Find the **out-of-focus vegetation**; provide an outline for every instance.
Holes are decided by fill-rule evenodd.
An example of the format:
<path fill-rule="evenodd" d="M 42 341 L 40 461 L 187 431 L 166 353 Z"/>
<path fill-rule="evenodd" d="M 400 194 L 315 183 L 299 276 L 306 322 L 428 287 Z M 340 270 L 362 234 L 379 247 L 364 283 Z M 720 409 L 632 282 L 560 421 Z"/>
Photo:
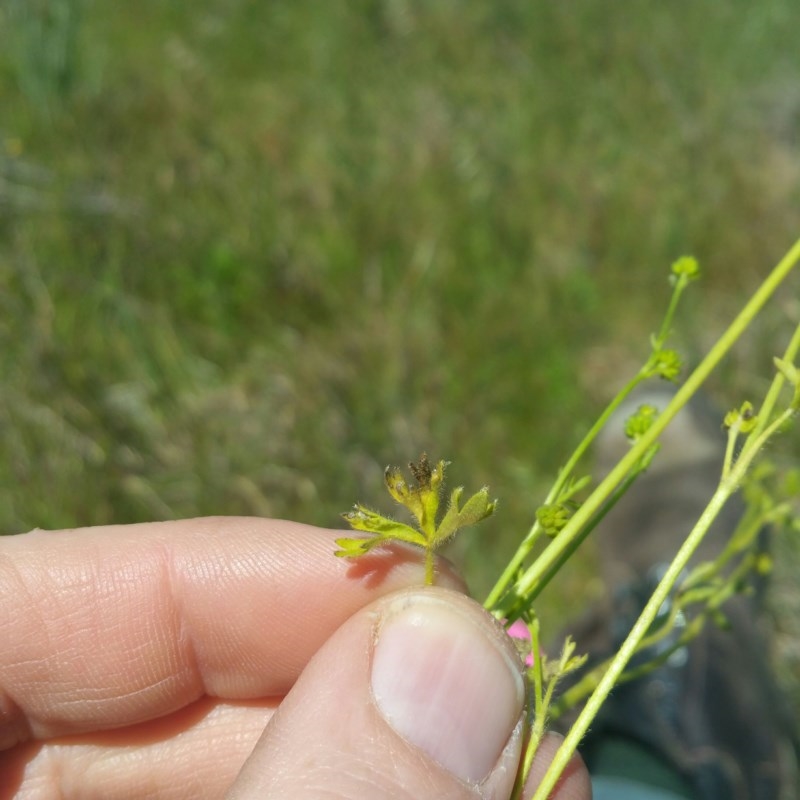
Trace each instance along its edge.
<path fill-rule="evenodd" d="M 699 257 L 706 277 L 684 308 L 681 342 L 690 359 L 708 346 L 771 265 L 797 236 L 800 193 L 800 5 L 794 0 L 676 0 L 672 2 L 383 0 L 272 2 L 143 0 L 129 5 L 76 0 L 8 0 L 0 5 L 0 528 L 3 532 L 208 514 L 265 514 L 333 526 L 354 500 L 382 504 L 382 468 L 428 453 L 452 459 L 451 479 L 475 487 L 487 482 L 502 501 L 498 512 L 456 552 L 478 594 L 484 592 L 532 520 L 542 486 L 581 436 L 593 413 L 647 351 L 647 337 L 663 312 L 669 262 L 687 252 Z M 790 289 L 724 367 L 712 390 L 732 406 L 764 386 L 786 338 L 780 308 L 798 314 Z M 578 568 L 561 580 L 562 599 L 593 588 Z"/>

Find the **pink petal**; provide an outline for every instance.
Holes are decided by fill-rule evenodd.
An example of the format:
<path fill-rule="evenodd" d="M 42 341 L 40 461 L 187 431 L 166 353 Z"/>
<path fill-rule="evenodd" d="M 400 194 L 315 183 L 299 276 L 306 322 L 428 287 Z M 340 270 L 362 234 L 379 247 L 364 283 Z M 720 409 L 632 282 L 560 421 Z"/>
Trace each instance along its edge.
<path fill-rule="evenodd" d="M 507 630 L 508 634 L 515 639 L 526 641 L 530 641 L 531 639 L 530 631 L 527 625 L 520 619 L 517 619 Z M 532 653 L 526 657 L 525 664 L 529 667 L 533 666 L 533 657 Z"/>
<path fill-rule="evenodd" d="M 527 625 L 521 619 L 517 619 L 507 630 L 508 634 L 513 638 L 530 641 L 531 637 L 530 632 Z"/>

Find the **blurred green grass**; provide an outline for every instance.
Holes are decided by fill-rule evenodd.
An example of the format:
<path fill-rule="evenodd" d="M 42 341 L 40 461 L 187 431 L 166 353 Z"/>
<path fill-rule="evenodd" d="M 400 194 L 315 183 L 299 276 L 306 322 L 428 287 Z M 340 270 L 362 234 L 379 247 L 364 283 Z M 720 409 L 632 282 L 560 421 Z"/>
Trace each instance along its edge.
<path fill-rule="evenodd" d="M 189 5 L 153 0 L 125 6 L 81 0 L 11 0 L 0 7 L 0 416 L 0 531 L 213 514 L 266 514 L 334 526 L 353 500 L 383 504 L 382 468 L 428 453 L 453 460 L 451 480 L 475 488 L 487 482 L 502 500 L 498 515 L 461 540 L 453 553 L 480 596 L 531 522 L 545 482 L 579 439 L 592 415 L 643 355 L 667 298 L 666 273 L 671 260 L 689 251 L 699 257 L 707 277 L 686 308 L 680 341 L 691 360 L 710 344 L 758 281 L 797 236 L 800 165 L 800 71 L 795 42 L 800 10 L 795 0 L 676 0 L 667 4 L 504 0 L 484 5 L 441 0 L 262 3 L 208 0 Z M 773 310 L 721 370 L 711 390 L 724 399 L 762 388 L 787 326 Z M 585 565 L 566 571 L 552 605 L 558 615 L 596 591 Z M 778 304 L 796 313 L 796 282 Z"/>

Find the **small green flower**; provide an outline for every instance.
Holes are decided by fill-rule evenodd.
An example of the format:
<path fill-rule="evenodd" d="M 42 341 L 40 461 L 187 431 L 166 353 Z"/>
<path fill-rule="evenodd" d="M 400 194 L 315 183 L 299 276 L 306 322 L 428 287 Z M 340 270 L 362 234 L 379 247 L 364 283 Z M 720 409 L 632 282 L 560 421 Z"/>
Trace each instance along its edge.
<path fill-rule="evenodd" d="M 723 423 L 724 427 L 728 429 L 735 429 L 737 433 L 742 433 L 746 434 L 752 431 L 756 426 L 758 422 L 758 418 L 751 402 L 745 401 L 739 409 L 734 409 L 728 412 L 725 417 Z"/>
<path fill-rule="evenodd" d="M 426 583 L 433 584 L 433 554 L 436 549 L 453 536 L 460 529 L 476 523 L 493 513 L 496 507 L 496 501 L 490 501 L 487 487 L 481 489 L 460 506 L 463 486 L 452 490 L 447 510 L 437 524 L 445 469 L 448 462 L 440 461 L 433 467 L 424 452 L 418 462 L 408 464 L 416 485 L 409 483 L 397 467 L 387 467 L 384 476 L 387 489 L 393 498 L 408 509 L 416 520 L 417 529 L 383 516 L 361 505 L 357 505 L 343 516 L 353 529 L 371 534 L 369 538 L 340 538 L 335 541 L 339 547 L 335 556 L 354 558 L 365 554 L 374 548 L 393 540 L 401 541 L 422 547 L 426 552 Z"/>
<path fill-rule="evenodd" d="M 574 513 L 574 504 L 568 503 L 552 503 L 540 506 L 536 512 L 536 518 L 546 535 L 553 538 L 564 528 Z"/>
<path fill-rule="evenodd" d="M 626 420 L 624 431 L 627 438 L 633 442 L 637 441 L 649 430 L 659 413 L 658 409 L 651 405 L 643 404 L 638 407 L 637 411 Z"/>
<path fill-rule="evenodd" d="M 680 356 L 675 350 L 667 348 L 658 348 L 652 354 L 648 366 L 648 371 L 650 376 L 657 376 L 670 381 L 675 382 L 680 374 L 682 367 L 682 361 Z"/>
<path fill-rule="evenodd" d="M 670 278 L 673 283 L 678 280 L 682 279 L 686 282 L 700 278 L 699 264 L 695 258 L 691 256 L 683 256 L 674 261 L 671 267 L 671 274 Z"/>

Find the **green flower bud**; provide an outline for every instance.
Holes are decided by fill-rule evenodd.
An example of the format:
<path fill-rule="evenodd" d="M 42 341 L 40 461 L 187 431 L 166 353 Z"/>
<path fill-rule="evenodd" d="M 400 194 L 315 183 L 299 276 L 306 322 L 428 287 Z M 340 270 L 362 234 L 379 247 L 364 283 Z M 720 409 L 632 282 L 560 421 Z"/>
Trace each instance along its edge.
<path fill-rule="evenodd" d="M 633 442 L 638 441 L 649 429 L 658 415 L 658 409 L 651 405 L 644 404 L 639 406 L 636 412 L 626 420 L 624 431 L 627 438 Z"/>
<path fill-rule="evenodd" d="M 554 503 L 540 506 L 536 512 L 536 518 L 544 531 L 549 537 L 554 538 L 565 526 L 574 513 L 573 509 L 566 505 L 561 503 Z"/>
<path fill-rule="evenodd" d="M 700 277 L 700 270 L 697 260 L 691 256 L 683 256 L 676 260 L 671 267 L 671 274 L 670 279 L 673 284 L 681 278 L 685 281 L 695 280 Z"/>
<path fill-rule="evenodd" d="M 755 428 L 758 422 L 758 418 L 754 410 L 753 404 L 746 400 L 739 409 L 734 409 L 727 413 L 723 422 L 724 427 L 730 429 L 735 427 L 738 432 L 747 434 Z"/>
<path fill-rule="evenodd" d="M 657 350 L 652 354 L 650 362 L 650 374 L 659 376 L 666 380 L 675 381 L 679 375 L 682 368 L 682 362 L 680 356 L 675 350 L 662 348 Z"/>

